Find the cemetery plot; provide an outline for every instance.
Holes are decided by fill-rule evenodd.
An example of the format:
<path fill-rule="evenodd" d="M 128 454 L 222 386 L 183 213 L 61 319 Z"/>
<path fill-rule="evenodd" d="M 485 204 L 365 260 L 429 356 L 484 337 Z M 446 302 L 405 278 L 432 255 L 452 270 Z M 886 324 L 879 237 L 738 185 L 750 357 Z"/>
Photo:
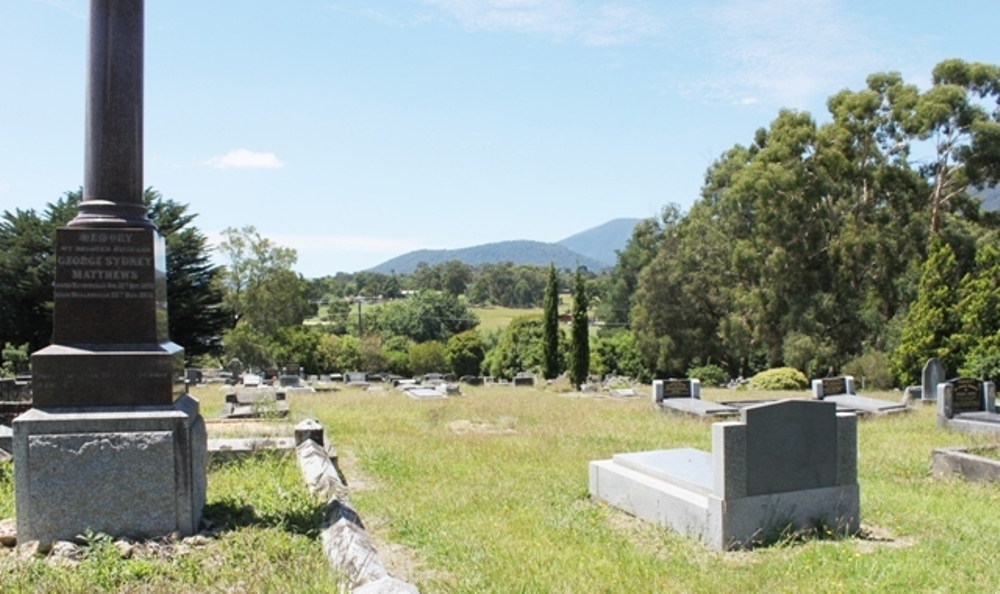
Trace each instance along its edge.
<path fill-rule="evenodd" d="M 817 379 L 812 381 L 813 399 L 835 402 L 839 409 L 850 411 L 864 415 L 882 415 L 906 412 L 908 409 L 905 403 L 867 397 L 858 395 L 855 390 L 855 382 L 853 376 L 842 376 L 831 378 Z"/>
<path fill-rule="evenodd" d="M 250 389 L 237 389 L 227 394 L 221 417 L 228 419 L 275 417 L 283 417 L 288 415 L 289 405 L 284 392 L 267 386 L 263 386 Z"/>
<path fill-rule="evenodd" d="M 937 420 L 939 426 L 962 431 L 992 433 L 1000 435 L 1000 414 L 997 413 L 995 403 L 995 387 L 993 382 L 985 382 L 970 378 L 958 378 L 938 384 L 937 391 Z"/>
<path fill-rule="evenodd" d="M 654 380 L 652 392 L 653 403 L 659 406 L 663 411 L 705 417 L 717 417 L 734 416 L 739 414 L 739 409 L 725 404 L 705 401 L 700 398 L 700 379 L 682 379 Z"/>
<path fill-rule="evenodd" d="M 704 542 L 709 547 L 720 550 L 750 547 L 784 528 L 810 529 L 821 523 L 838 534 L 856 533 L 860 525 L 860 495 L 857 480 L 857 416 L 838 412 L 834 403 L 800 400 L 788 400 L 743 408 L 740 422 L 717 422 L 712 425 L 713 448 L 711 453 L 689 448 L 614 455 L 610 460 L 592 461 L 588 467 L 591 496 L 648 521 L 652 521 Z"/>

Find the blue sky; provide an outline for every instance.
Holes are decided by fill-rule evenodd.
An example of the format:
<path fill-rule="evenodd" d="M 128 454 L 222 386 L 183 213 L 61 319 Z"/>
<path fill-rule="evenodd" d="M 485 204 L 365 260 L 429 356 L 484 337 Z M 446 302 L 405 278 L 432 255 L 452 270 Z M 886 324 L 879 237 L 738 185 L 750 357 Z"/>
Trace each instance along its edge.
<path fill-rule="evenodd" d="M 842 88 L 860 89 L 871 72 L 899 70 L 909 82 L 927 86 L 933 64 L 950 57 L 1000 64 L 998 1 L 742 0 L 146 0 L 144 182 L 199 214 L 196 224 L 212 237 L 228 226 L 252 225 L 275 242 L 299 250 L 298 270 L 309 277 L 364 269 L 416 248 L 456 248 L 509 239 L 556 241 L 614 218 L 655 216 L 670 201 L 687 208 L 697 198 L 706 168 L 731 145 L 750 142 L 755 129 L 768 125 L 782 107 L 805 110 L 826 121 L 825 99 Z M 0 210 L 41 207 L 82 184 L 87 0 L 0 0 Z"/>

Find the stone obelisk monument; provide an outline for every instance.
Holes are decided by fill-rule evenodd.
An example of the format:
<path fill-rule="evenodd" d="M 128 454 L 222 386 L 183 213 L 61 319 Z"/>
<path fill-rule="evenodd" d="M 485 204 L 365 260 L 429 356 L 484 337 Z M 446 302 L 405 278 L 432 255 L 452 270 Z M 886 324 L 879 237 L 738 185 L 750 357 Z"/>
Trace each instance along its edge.
<path fill-rule="evenodd" d="M 206 435 L 196 400 L 182 393 L 183 350 L 168 339 L 165 250 L 143 203 L 143 0 L 90 0 L 84 189 L 77 216 L 57 232 L 54 295 L 53 344 L 32 354 L 33 408 L 14 421 L 15 489 L 19 541 L 69 539 L 88 531 L 150 538 L 176 532 L 189 534 L 197 530 L 205 498 Z"/>

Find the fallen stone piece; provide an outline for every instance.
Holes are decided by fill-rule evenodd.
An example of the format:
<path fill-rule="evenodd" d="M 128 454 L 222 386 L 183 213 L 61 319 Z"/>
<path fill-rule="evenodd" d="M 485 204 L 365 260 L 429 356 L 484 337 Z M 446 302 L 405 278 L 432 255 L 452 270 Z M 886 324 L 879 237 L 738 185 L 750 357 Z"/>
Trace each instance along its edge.
<path fill-rule="evenodd" d="M 311 440 L 306 440 L 297 446 L 296 451 L 300 468 L 311 492 L 328 500 L 321 533 L 324 553 L 333 568 L 343 575 L 354 592 L 385 593 L 399 592 L 408 594 L 419 591 L 414 587 L 410 589 L 397 589 L 406 584 L 390 577 L 381 560 L 349 498 L 349 492 L 341 474 L 322 446 Z"/>
<path fill-rule="evenodd" d="M 419 590 L 413 585 L 388 576 L 372 581 L 364 585 L 354 589 L 352 594 L 418 594 Z"/>
<path fill-rule="evenodd" d="M 0 520 L 0 545 L 9 548 L 14 548 L 17 544 L 17 539 L 16 520 L 12 518 Z"/>

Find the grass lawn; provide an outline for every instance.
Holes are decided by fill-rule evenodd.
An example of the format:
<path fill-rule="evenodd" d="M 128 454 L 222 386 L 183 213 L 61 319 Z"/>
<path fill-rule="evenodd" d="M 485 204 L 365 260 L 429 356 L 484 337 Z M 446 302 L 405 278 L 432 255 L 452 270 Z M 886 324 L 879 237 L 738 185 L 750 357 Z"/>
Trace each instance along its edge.
<path fill-rule="evenodd" d="M 482 331 L 486 331 L 506 328 L 514 318 L 519 317 L 532 315 L 541 316 L 543 312 L 542 308 L 525 309 L 521 308 L 511 308 L 490 306 L 488 307 L 476 307 L 470 308 L 480 321 L 477 330 Z"/>
<path fill-rule="evenodd" d="M 357 508 L 394 575 L 416 583 L 424 592 L 711 592 L 737 589 L 744 591 L 995 591 L 1000 581 L 1000 566 L 994 558 L 1000 544 L 1000 487 L 929 477 L 930 450 L 940 446 L 982 446 L 989 440 L 937 429 L 932 406 L 899 417 L 862 420 L 859 424 L 859 469 L 864 537 L 790 542 L 748 552 L 720 553 L 589 499 L 586 463 L 622 452 L 689 446 L 710 450 L 710 422 L 658 414 L 645 397 L 624 400 L 523 389 L 463 387 L 464 396 L 437 401 L 418 402 L 394 391 L 372 393 L 355 390 L 291 396 L 294 419 L 317 417 L 337 451 Z M 336 588 L 324 564 L 313 527 L 320 506 L 304 492 L 294 460 L 269 458 L 212 467 L 209 474 L 209 512 L 228 527 L 208 545 L 162 558 L 120 559 L 98 547 L 74 569 L 0 552 L 0 591 L 317 591 Z M 0 466 L 0 517 L 13 516 L 12 471 Z M 205 387 L 197 392 L 207 418 L 215 417 L 222 406 L 222 391 Z M 702 396 L 712 400 L 760 398 L 771 394 L 705 389 Z"/>

